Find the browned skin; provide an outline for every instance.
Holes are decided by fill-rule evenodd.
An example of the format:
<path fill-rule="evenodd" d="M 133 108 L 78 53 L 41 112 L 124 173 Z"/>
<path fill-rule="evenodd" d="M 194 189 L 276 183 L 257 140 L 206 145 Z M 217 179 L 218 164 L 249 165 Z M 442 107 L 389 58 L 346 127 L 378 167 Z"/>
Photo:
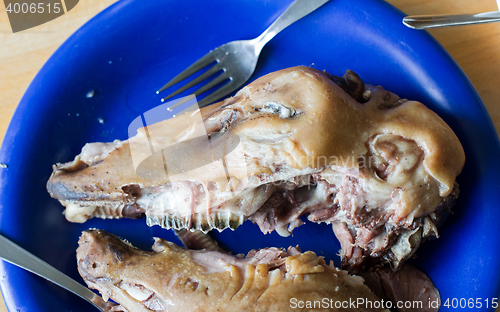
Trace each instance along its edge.
<path fill-rule="evenodd" d="M 237 135 L 246 136 L 250 130 L 255 133 L 264 131 L 269 133 L 292 131 L 289 148 L 280 152 L 292 167 L 299 169 L 317 165 L 318 158 L 323 157 L 336 165 L 357 166 L 352 160 L 367 154 L 366 143 L 373 134 L 391 133 L 416 142 L 425 154 L 424 163 L 429 173 L 441 183 L 440 193 L 443 197 L 451 193 L 456 176 L 461 172 L 465 159 L 463 149 L 456 135 L 440 117 L 420 103 L 413 101 L 400 101 L 398 96 L 379 87 L 363 86 L 368 98 L 366 102 L 360 103 L 333 81 L 330 74 L 306 67 L 293 67 L 272 73 L 260 78 L 240 91 L 233 98 L 202 108 L 201 113 L 208 134 L 228 128 Z M 90 200 L 127 200 L 127 195 L 121 187 L 128 185 L 139 185 L 143 187 L 152 187 L 169 183 L 169 178 L 163 175 L 147 178 L 137 176 L 131 158 L 129 142 L 125 142 L 122 146 L 115 149 L 103 161 L 89 166 L 81 163 L 80 170 L 66 170 L 61 166 L 56 166 L 53 175 L 46 186 L 53 197 L 63 200 L 79 198 L 83 201 Z M 178 135 L 178 129 L 182 129 L 192 120 L 187 116 L 179 116 L 148 127 L 148 131 L 171 141 Z M 284 119 L 270 113 L 250 114 L 267 102 L 285 103 L 297 111 L 296 118 Z M 270 169 L 247 163 L 245 170 L 232 172 L 239 180 L 246 176 L 270 173 Z M 209 169 L 186 176 L 200 180 L 218 181 L 227 178 L 214 176 Z M 143 127 L 138 134 L 145 133 Z M 149 145 L 143 151 L 149 152 Z"/>
<path fill-rule="evenodd" d="M 99 290 L 105 298 L 109 297 L 118 302 L 130 312 L 151 311 L 292 311 L 383 311 L 379 309 L 366 309 L 361 307 L 344 309 L 326 308 L 289 308 L 296 302 L 304 301 L 307 306 L 307 301 L 336 300 L 357 300 L 357 298 L 374 301 L 379 300 L 362 282 L 361 277 L 351 277 L 346 272 L 325 264 L 324 260 L 311 252 L 296 253 L 284 257 L 277 262 L 267 261 L 255 261 L 248 265 L 244 260 L 219 252 L 189 251 L 169 242 L 157 239 L 152 252 L 141 251 L 126 244 L 114 236 L 99 230 L 83 231 L 77 252 L 78 266 L 81 275 L 89 286 Z M 124 284 L 138 289 L 147 290 L 148 297 L 142 301 L 134 299 L 128 292 L 119 287 Z M 192 260 L 203 253 L 208 254 L 206 262 L 212 263 L 210 269 L 218 272 L 208 273 L 201 259 L 201 265 Z M 234 264 L 225 265 L 216 263 L 218 258 L 234 259 Z M 123 311 L 119 307 L 114 311 Z"/>

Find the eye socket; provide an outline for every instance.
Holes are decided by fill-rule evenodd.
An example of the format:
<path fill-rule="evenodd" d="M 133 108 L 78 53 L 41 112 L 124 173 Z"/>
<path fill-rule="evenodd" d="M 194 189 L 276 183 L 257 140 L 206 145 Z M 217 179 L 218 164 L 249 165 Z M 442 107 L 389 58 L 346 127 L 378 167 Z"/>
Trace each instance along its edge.
<path fill-rule="evenodd" d="M 290 118 L 296 115 L 297 113 L 295 109 L 291 107 L 289 107 L 281 103 L 273 102 L 266 102 L 261 108 L 257 108 L 254 110 L 259 112 L 266 113 L 271 113 L 277 115 L 281 118 Z"/>

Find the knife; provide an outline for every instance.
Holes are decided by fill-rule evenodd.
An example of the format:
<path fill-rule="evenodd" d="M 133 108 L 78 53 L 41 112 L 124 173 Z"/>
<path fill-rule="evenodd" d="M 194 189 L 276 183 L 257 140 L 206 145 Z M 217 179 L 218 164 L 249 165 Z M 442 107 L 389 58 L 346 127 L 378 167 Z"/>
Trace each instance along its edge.
<path fill-rule="evenodd" d="M 403 20 L 403 24 L 411 28 L 416 29 L 436 28 L 443 27 L 465 25 L 487 23 L 500 22 L 500 12 L 497 11 L 483 13 L 473 14 L 443 15 L 428 15 L 406 16 Z"/>

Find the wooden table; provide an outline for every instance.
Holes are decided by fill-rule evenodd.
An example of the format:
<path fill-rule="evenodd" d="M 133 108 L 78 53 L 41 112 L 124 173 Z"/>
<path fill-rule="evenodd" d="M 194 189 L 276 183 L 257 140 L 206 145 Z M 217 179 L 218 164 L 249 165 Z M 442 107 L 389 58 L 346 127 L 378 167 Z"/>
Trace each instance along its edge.
<path fill-rule="evenodd" d="M 20 33 L 12 34 L 3 2 L 0 3 L 0 145 L 13 113 L 24 92 L 35 75 L 49 57 L 64 40 L 88 20 L 116 0 L 83 0 L 72 10 L 66 14 L 52 21 Z M 456 60 L 468 76 L 479 93 L 487 108 L 498 131 L 500 131 L 500 105 L 497 103 L 500 99 L 500 23 L 496 24 L 479 25 L 432 30 L 431 33 Z M 468 13 L 492 11 L 497 9 L 495 0 L 389 0 L 387 1 L 408 14 Z M 0 296 L 0 312 L 7 312 L 1 297 Z"/>

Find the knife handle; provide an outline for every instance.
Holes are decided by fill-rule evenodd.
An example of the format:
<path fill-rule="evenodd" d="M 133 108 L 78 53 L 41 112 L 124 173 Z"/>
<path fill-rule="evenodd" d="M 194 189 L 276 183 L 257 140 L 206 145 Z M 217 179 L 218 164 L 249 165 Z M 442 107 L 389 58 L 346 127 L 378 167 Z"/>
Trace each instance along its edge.
<path fill-rule="evenodd" d="M 475 24 L 485 23 L 500 22 L 500 12 L 486 12 L 488 13 L 470 14 L 448 15 L 430 15 L 408 16 L 403 19 L 403 24 L 411 28 L 416 29 L 436 28 L 443 27 L 466 25 Z"/>

